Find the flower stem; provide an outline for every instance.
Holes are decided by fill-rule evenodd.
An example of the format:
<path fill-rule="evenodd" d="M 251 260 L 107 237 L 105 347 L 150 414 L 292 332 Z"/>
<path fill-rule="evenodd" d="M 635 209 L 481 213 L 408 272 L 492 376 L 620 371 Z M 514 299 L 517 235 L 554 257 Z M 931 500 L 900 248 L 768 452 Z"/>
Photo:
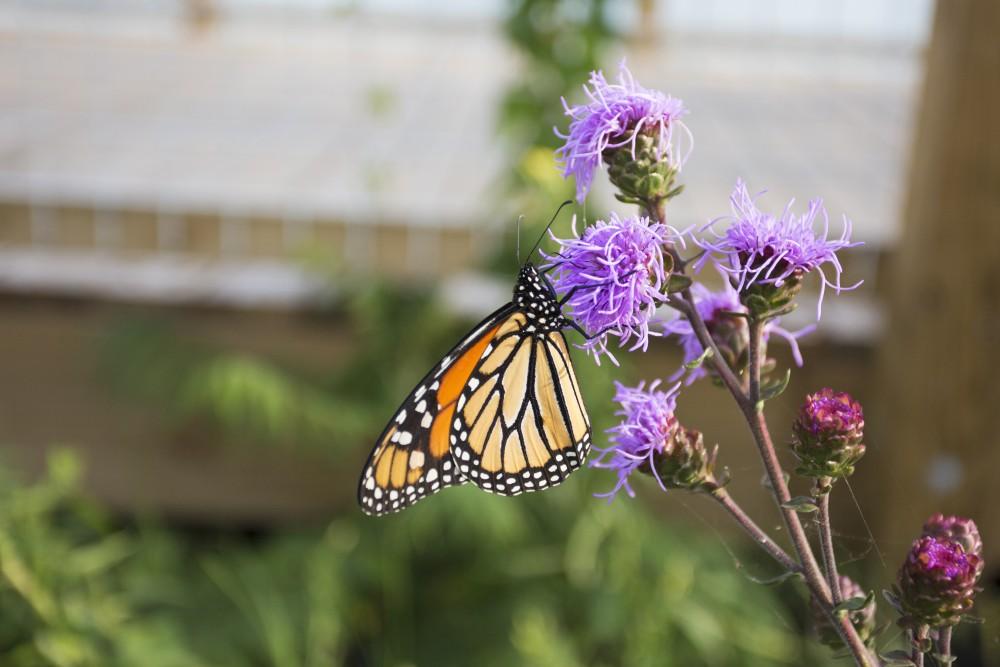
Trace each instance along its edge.
<path fill-rule="evenodd" d="M 909 632 L 912 646 L 911 651 L 911 659 L 916 667 L 924 667 L 924 653 L 922 645 L 928 634 L 928 627 L 925 625 L 921 625 L 916 630 Z"/>
<path fill-rule="evenodd" d="M 728 493 L 723 487 L 712 492 L 711 496 L 720 503 L 757 544 L 788 571 L 795 572 L 801 572 L 800 566 L 753 521 Z"/>
<path fill-rule="evenodd" d="M 712 350 L 711 363 L 743 413 L 763 461 L 766 472 L 779 506 L 787 504 L 791 496 L 764 417 L 760 391 L 763 322 L 753 319 L 749 320 L 750 342 L 749 376 L 746 390 L 720 353 L 696 307 L 690 288 L 681 292 L 682 299 L 681 308 L 703 348 Z M 875 667 L 879 664 L 865 645 L 846 614 L 837 614 L 832 611 L 834 604 L 831 590 L 817 562 L 797 512 L 784 506 L 780 508 L 800 564 L 799 568 L 813 596 L 820 602 L 859 667 Z M 666 224 L 664 200 L 646 205 L 648 212 L 660 222 Z M 674 262 L 675 269 L 682 272 L 686 267 L 675 248 L 669 247 L 669 252 Z"/>
<path fill-rule="evenodd" d="M 840 604 L 843 600 L 832 537 L 832 532 L 829 507 L 830 492 L 822 492 L 817 499 L 819 508 L 818 525 L 821 544 L 821 550 L 828 583 L 831 589 L 834 604 Z"/>
<path fill-rule="evenodd" d="M 938 646 L 938 654 L 947 659 L 951 657 L 951 643 L 953 626 L 944 626 L 939 629 Z"/>

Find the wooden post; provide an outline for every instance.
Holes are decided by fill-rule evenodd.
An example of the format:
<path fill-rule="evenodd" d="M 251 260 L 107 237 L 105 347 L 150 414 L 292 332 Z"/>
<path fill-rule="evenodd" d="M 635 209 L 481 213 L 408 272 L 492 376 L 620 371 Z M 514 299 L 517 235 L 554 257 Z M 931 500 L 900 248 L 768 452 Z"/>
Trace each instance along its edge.
<path fill-rule="evenodd" d="M 873 407 L 871 435 L 876 446 L 868 464 L 877 466 L 882 501 L 877 509 L 890 567 L 894 568 L 926 518 L 934 511 L 963 514 L 978 521 L 994 560 L 1000 546 L 1000 375 L 1000 37 L 1000 3 L 995 0 L 943 0 L 937 4 L 910 169 L 901 240 L 889 271 L 889 325 L 881 358 L 882 403 Z"/>

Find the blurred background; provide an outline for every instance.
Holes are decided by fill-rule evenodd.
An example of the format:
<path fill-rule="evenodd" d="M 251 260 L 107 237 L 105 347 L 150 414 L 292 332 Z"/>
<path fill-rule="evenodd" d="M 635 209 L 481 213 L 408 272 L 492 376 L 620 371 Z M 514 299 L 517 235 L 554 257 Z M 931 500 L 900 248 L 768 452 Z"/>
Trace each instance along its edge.
<path fill-rule="evenodd" d="M 602 471 L 582 470 L 557 490 L 512 500 L 455 488 L 400 515 L 377 520 L 362 516 L 354 501 L 357 478 L 375 437 L 404 394 L 474 321 L 507 300 L 517 268 L 515 220 L 522 213 L 521 246 L 530 246 L 558 204 L 573 192 L 552 161 L 563 96 L 579 102 L 588 71 L 627 59 L 640 82 L 684 99 L 696 145 L 668 214 L 679 229 L 728 213 L 728 192 L 741 176 L 771 209 L 822 195 L 834 220 L 848 214 L 865 246 L 846 253 L 846 277 L 865 287 L 825 302 L 823 323 L 802 345 L 806 363 L 768 413 L 777 440 L 784 441 L 801 396 L 825 385 L 854 393 L 866 406 L 869 451 L 852 483 L 862 511 L 840 487 L 833 497 L 843 569 L 872 589 L 886 588 L 924 519 L 935 510 L 972 516 L 985 534 L 987 569 L 978 612 L 988 623 L 959 629 L 959 665 L 1000 665 L 997 619 L 1000 437 L 995 422 L 1000 341 L 1000 10 L 993 0 L 829 0 L 622 0 L 446 0 L 6 0 L 0 17 L 0 665 L 275 665 L 823 665 L 831 656 L 808 638 L 806 600 L 794 586 L 761 586 L 776 570 L 704 499 L 642 487 L 638 498 L 608 504 L 591 496 L 613 484 Z M 720 444 L 735 496 L 761 524 L 780 532 L 747 431 L 722 391 L 702 382 L 681 396 L 679 416 Z M 670 341 L 654 341 L 648 356 L 598 368 L 580 354 L 576 365 L 597 431 L 612 424 L 612 380 L 667 377 L 680 361 Z M 620 205 L 600 186 L 580 215 L 591 221 Z M 807 302 L 791 324 L 806 324 L 815 309 Z M 900 633 L 890 626 L 879 645 L 892 648 Z"/>

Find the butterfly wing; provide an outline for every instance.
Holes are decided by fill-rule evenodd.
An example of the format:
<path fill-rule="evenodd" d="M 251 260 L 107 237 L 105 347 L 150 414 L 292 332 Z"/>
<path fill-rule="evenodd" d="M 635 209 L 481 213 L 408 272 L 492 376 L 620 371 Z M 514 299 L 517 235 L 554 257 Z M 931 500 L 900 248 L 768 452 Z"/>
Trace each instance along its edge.
<path fill-rule="evenodd" d="M 452 452 L 461 475 L 487 491 L 504 495 L 516 495 L 555 486 L 583 464 L 591 444 L 591 429 L 563 334 L 559 331 L 536 334 L 526 333 L 527 320 L 521 312 L 514 312 L 498 330 L 493 342 L 484 351 L 482 359 L 468 380 L 456 406 Z"/>
<path fill-rule="evenodd" d="M 509 303 L 488 317 L 463 339 L 428 373 L 407 397 L 383 431 L 363 470 L 359 485 L 358 498 L 361 507 L 367 514 L 380 515 L 399 511 L 447 486 L 462 484 L 467 481 L 456 469 L 450 451 L 451 437 L 457 401 L 483 355 L 516 309 Z"/>

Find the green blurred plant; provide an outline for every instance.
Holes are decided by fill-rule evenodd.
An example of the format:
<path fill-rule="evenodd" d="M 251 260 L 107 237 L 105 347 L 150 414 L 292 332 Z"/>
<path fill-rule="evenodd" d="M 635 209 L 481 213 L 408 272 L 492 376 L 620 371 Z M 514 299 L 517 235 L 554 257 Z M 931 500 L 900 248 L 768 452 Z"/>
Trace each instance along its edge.
<path fill-rule="evenodd" d="M 0 665 L 72 667 L 150 665 L 154 667 L 272 665 L 276 667 L 314 667 L 334 665 L 733 665 L 822 664 L 807 648 L 774 589 L 755 586 L 735 572 L 718 545 L 677 526 L 665 528 L 636 506 L 594 504 L 584 483 L 568 483 L 562 493 L 503 500 L 469 489 L 456 489 L 409 511 L 406 518 L 373 522 L 354 516 L 333 521 L 323 529 L 278 532 L 261 540 L 172 530 L 157 525 L 121 526 L 75 489 L 80 467 L 73 456 L 63 451 L 51 457 L 48 477 L 28 486 L 4 476 L 0 488 Z"/>

